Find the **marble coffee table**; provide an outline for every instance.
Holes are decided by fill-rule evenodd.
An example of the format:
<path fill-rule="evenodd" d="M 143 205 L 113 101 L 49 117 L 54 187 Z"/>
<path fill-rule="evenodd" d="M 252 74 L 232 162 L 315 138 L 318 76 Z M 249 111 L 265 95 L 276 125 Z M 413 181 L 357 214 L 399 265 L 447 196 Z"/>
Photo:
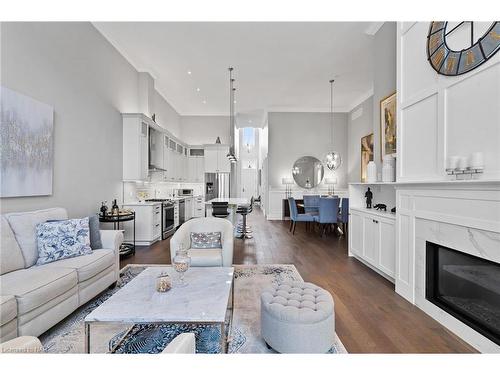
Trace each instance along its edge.
<path fill-rule="evenodd" d="M 230 321 L 232 324 L 233 300 L 232 294 L 234 268 L 230 267 L 192 267 L 186 272 L 185 279 L 188 285 L 184 287 L 175 287 L 175 272 L 172 267 L 154 266 L 147 268 L 126 285 L 85 317 L 85 351 L 90 354 L 91 332 L 96 324 L 160 324 L 169 323 L 220 324 L 221 330 L 221 352 L 227 352 L 228 339 L 231 323 L 226 333 L 225 323 L 227 311 L 230 307 L 231 313 Z M 156 291 L 156 277 L 163 272 L 167 272 L 174 280 L 174 287 L 166 293 L 160 293 Z"/>

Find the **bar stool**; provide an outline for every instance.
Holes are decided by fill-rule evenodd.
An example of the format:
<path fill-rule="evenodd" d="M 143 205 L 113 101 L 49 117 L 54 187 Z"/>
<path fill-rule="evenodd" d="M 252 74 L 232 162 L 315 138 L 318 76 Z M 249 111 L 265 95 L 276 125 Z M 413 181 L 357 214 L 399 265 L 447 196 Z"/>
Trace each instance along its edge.
<path fill-rule="evenodd" d="M 243 209 L 243 208 L 248 209 L 250 210 L 246 213 L 248 214 L 252 212 L 253 210 L 253 206 L 255 202 L 254 198 L 252 196 L 251 201 L 249 206 L 238 206 L 237 210 L 237 214 L 241 212 L 238 212 L 238 209 Z M 238 222 L 237 229 L 240 234 L 243 230 L 243 224 L 241 221 L 239 224 Z M 246 233 L 252 233 L 252 228 L 250 225 L 246 225 L 245 227 L 246 229 Z"/>
<path fill-rule="evenodd" d="M 228 210 L 228 202 L 212 202 L 212 216 L 219 218 L 227 218 L 230 214 Z"/>
<path fill-rule="evenodd" d="M 252 198 L 249 206 L 238 206 L 236 213 L 241 214 L 242 216 L 242 224 L 238 225 L 237 230 L 238 234 L 237 238 L 244 239 L 249 239 L 253 238 L 252 233 L 251 235 L 252 232 L 247 225 L 247 215 L 253 211 L 253 205 L 254 201 L 252 196 Z"/>

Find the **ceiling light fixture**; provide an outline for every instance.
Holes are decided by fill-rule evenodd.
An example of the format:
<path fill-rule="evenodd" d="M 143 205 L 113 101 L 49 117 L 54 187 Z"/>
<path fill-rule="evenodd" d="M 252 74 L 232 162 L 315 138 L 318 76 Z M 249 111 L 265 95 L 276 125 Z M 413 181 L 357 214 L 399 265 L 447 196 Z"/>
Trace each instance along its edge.
<path fill-rule="evenodd" d="M 339 168 L 342 162 L 341 155 L 335 151 L 331 151 L 326 154 L 325 163 L 328 169 L 333 171 Z M 332 135 L 332 150 L 334 146 L 334 123 L 333 100 L 333 87 L 334 79 L 332 79 L 328 82 L 330 82 L 330 111 Z"/>
<path fill-rule="evenodd" d="M 234 106 L 236 102 L 234 99 L 236 88 L 234 88 L 234 84 L 235 80 L 232 75 L 234 68 L 229 66 L 229 91 L 230 89 L 229 96 L 229 107 L 230 137 L 230 146 L 228 154 L 226 155 L 229 160 L 233 164 L 237 162 L 237 159 L 234 152 L 234 142 L 233 138 L 235 125 Z"/>
<path fill-rule="evenodd" d="M 206 100 L 203 100 L 202 103 L 205 104 L 207 103 Z"/>
<path fill-rule="evenodd" d="M 187 71 L 187 74 L 190 75 L 193 73 L 191 71 Z"/>
<path fill-rule="evenodd" d="M 196 91 L 199 92 L 200 92 L 200 88 L 196 88 Z"/>

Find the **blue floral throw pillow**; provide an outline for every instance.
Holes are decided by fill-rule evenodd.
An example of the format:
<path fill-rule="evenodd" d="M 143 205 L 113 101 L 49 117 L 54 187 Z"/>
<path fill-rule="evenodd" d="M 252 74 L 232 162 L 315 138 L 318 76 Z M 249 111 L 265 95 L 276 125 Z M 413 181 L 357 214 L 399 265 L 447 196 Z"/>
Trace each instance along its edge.
<path fill-rule="evenodd" d="M 190 233 L 191 241 L 191 249 L 218 249 L 222 248 L 221 237 L 221 232 L 201 232 L 199 233 L 193 232 Z"/>
<path fill-rule="evenodd" d="M 53 262 L 64 259 L 93 253 L 90 245 L 89 222 L 88 217 L 80 219 L 73 219 L 41 223 L 36 226 L 37 245 L 39 258 L 38 259 L 36 265 L 40 265 Z"/>

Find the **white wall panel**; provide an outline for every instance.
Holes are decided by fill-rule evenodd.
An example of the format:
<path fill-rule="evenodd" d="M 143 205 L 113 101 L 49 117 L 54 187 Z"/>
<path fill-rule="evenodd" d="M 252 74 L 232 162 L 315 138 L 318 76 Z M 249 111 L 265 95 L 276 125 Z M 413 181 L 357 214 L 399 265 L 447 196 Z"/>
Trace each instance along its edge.
<path fill-rule="evenodd" d="M 399 23 L 398 32 L 398 78 L 398 141 L 397 180 L 402 182 L 451 180 L 445 173 L 446 158 L 453 155 L 467 156 L 476 151 L 483 151 L 485 158 L 485 171 L 480 179 L 499 180 L 500 174 L 500 53 L 495 55 L 486 63 L 469 73 L 456 77 L 450 77 L 437 74 L 428 63 L 426 53 L 426 44 L 429 22 L 407 23 Z M 450 43 L 467 47 L 467 30 L 456 30 Z M 490 23 L 478 23 L 474 28 L 478 35 L 486 30 Z M 450 22 L 448 27 L 452 28 L 455 24 Z M 431 104 L 428 98 L 433 98 Z"/>
<path fill-rule="evenodd" d="M 402 67 L 401 71 L 402 77 L 402 90 L 400 100 L 404 103 L 419 93 L 437 85 L 437 76 L 427 60 L 426 51 L 426 39 L 429 23 L 423 22 L 419 22 L 409 29 L 406 33 L 401 36 Z"/>
<path fill-rule="evenodd" d="M 475 151 L 482 151 L 485 157 L 486 173 L 492 177 L 500 178 L 500 159 L 499 155 L 500 139 L 500 63 L 496 63 L 483 70 L 469 76 L 445 89 L 446 152 L 446 156 L 459 155 L 466 156 Z"/>
<path fill-rule="evenodd" d="M 401 169 L 400 173 L 401 177 L 420 178 L 427 178 L 436 171 L 438 146 L 437 145 L 438 120 L 437 113 L 438 108 L 437 101 L 437 95 L 435 94 L 402 110 L 402 123 L 404 127 L 401 132 L 402 136 L 399 153 L 401 160 Z"/>

